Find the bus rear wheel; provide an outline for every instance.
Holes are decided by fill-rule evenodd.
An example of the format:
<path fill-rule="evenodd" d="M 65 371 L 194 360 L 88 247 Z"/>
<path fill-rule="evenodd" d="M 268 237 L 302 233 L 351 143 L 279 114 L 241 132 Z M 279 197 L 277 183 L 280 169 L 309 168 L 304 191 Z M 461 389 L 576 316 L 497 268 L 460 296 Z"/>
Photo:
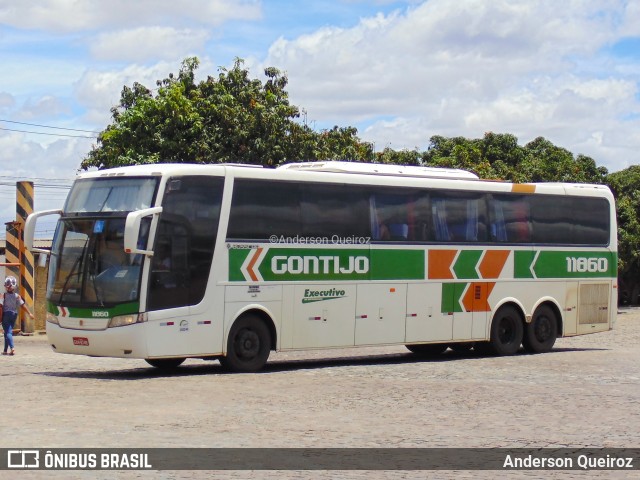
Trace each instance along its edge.
<path fill-rule="evenodd" d="M 228 340 L 226 356 L 220 358 L 220 362 L 226 369 L 236 372 L 255 372 L 261 369 L 265 364 L 269 356 L 271 347 L 271 336 L 268 328 L 260 318 L 254 315 L 248 315 L 238 319 L 233 325 L 230 331 Z"/>
<path fill-rule="evenodd" d="M 536 310 L 530 323 L 526 324 L 524 332 L 523 346 L 527 352 L 534 353 L 544 353 L 551 350 L 556 340 L 558 331 L 557 320 L 556 315 L 549 306 L 543 305 Z"/>
<path fill-rule="evenodd" d="M 501 355 L 513 355 L 518 351 L 523 339 L 523 324 L 522 319 L 517 309 L 512 306 L 507 305 L 500 308 L 494 316 L 491 327 L 490 345 L 496 354 Z"/>
<path fill-rule="evenodd" d="M 422 356 L 436 356 L 441 354 L 448 348 L 448 344 L 406 344 L 406 348 L 413 353 Z"/>
<path fill-rule="evenodd" d="M 165 370 L 176 368 L 182 364 L 185 360 L 185 358 L 164 358 L 160 359 L 146 359 L 145 361 L 150 365 L 157 368 Z"/>

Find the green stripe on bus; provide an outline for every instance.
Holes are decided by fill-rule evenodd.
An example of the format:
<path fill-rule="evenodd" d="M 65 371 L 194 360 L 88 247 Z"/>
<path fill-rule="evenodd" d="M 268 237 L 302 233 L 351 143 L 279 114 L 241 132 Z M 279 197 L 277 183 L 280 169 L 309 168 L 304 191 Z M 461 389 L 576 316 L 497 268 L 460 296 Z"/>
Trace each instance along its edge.
<path fill-rule="evenodd" d="M 441 313 L 456 313 L 464 311 L 461 303 L 461 299 L 469 283 L 444 283 L 442 286 Z"/>
<path fill-rule="evenodd" d="M 277 281 L 372 280 L 425 280 L 425 250 L 393 249 L 321 249 L 263 247 L 261 251 L 257 249 L 229 249 L 229 281 L 256 281 L 261 279 L 266 282 Z"/>
<path fill-rule="evenodd" d="M 371 269 L 370 280 L 424 280 L 426 275 L 425 268 L 425 250 L 372 249 L 370 252 L 371 264 Z"/>
<path fill-rule="evenodd" d="M 111 307 L 80 308 L 70 307 L 60 307 L 49 301 L 47 304 L 47 311 L 57 316 L 61 316 L 79 318 L 109 318 L 120 315 L 135 314 L 139 313 L 139 302 L 132 302 L 118 305 Z"/>
<path fill-rule="evenodd" d="M 458 257 L 453 266 L 453 270 L 457 279 L 478 279 L 479 277 L 476 268 L 483 253 L 483 250 L 464 250 L 459 253 Z"/>
<path fill-rule="evenodd" d="M 251 254 L 255 250 L 247 249 L 231 249 L 228 256 L 229 268 L 229 281 L 244 281 L 245 279 L 241 270 L 242 265 L 245 261 L 250 252 Z"/>
<path fill-rule="evenodd" d="M 514 251 L 514 278 L 534 278 L 530 268 L 536 255 L 536 251 L 525 250 L 527 251 Z"/>
<path fill-rule="evenodd" d="M 515 251 L 515 257 L 514 274 L 515 278 L 615 278 L 617 274 L 617 253 L 607 252 L 579 251 L 543 251 L 535 252 Z"/>

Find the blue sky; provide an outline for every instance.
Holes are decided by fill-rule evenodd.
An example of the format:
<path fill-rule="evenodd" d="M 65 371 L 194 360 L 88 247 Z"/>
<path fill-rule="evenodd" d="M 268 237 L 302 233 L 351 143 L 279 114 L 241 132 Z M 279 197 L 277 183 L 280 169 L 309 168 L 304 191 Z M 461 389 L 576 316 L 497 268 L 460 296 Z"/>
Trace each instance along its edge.
<path fill-rule="evenodd" d="M 515 134 L 523 145 L 540 135 L 576 154 L 589 155 L 612 172 L 640 162 L 640 1 L 472 0 L 384 1 L 346 0 L 293 2 L 281 0 L 44 0 L 0 0 L 0 147 L 0 199 L 4 200 L 0 215 L 7 222 L 15 212 L 13 185 L 17 179 L 36 179 L 36 209 L 59 207 L 80 163 L 96 140 L 90 137 L 110 123 L 109 108 L 118 102 L 122 86 L 137 81 L 149 86 L 179 68 L 181 60 L 194 54 L 201 60 L 200 75 L 204 77 L 232 64 L 234 57 L 242 57 L 254 77 L 260 77 L 265 66 L 274 66 L 288 74 L 290 102 L 306 110 L 308 121 L 317 129 L 351 125 L 357 127 L 361 138 L 374 143 L 376 148 L 425 149 L 432 135 L 480 137 L 487 131 Z M 35 131 L 58 135 L 41 135 L 10 130 Z M 35 125 L 88 131 L 45 129 Z"/>

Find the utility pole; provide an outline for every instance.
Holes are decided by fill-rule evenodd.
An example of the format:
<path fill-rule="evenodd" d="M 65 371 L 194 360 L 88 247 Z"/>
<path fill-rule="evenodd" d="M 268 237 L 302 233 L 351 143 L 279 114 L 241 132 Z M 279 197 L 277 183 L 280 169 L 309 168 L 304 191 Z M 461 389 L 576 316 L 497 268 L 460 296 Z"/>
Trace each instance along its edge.
<path fill-rule="evenodd" d="M 28 214 L 33 213 L 34 195 L 34 189 L 33 182 L 23 181 L 16 183 L 16 221 L 6 223 L 6 233 L 5 266 L 19 281 L 19 293 L 29 308 L 33 311 L 34 303 L 34 258 L 31 252 L 24 249 L 24 227 Z M 18 308 L 19 320 L 17 324 L 22 332 L 29 334 L 34 332 L 35 328 L 33 320 L 21 316 L 22 310 Z"/>

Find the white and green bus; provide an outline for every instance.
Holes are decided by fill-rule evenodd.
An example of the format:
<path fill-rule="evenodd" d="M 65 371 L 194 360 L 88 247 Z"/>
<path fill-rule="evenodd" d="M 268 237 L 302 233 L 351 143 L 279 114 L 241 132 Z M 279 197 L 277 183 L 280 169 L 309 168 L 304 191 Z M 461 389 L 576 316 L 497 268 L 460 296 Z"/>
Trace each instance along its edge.
<path fill-rule="evenodd" d="M 577 184 L 518 184 L 479 180 L 475 175 L 460 170 L 337 162 L 287 164 L 274 170 L 252 166 L 164 164 L 133 166 L 79 174 L 62 210 L 33 213 L 26 222 L 25 243 L 32 249 L 36 221 L 43 215 L 60 214 L 52 246 L 47 289 L 47 335 L 52 348 L 59 353 L 143 359 L 155 367 L 174 368 L 188 358 L 216 359 L 233 371 L 257 371 L 263 367 L 271 351 L 402 344 L 418 356 L 472 348 L 501 355 L 551 350 L 556 338 L 611 330 L 616 318 L 617 258 L 616 219 L 613 195 L 606 186 Z"/>

